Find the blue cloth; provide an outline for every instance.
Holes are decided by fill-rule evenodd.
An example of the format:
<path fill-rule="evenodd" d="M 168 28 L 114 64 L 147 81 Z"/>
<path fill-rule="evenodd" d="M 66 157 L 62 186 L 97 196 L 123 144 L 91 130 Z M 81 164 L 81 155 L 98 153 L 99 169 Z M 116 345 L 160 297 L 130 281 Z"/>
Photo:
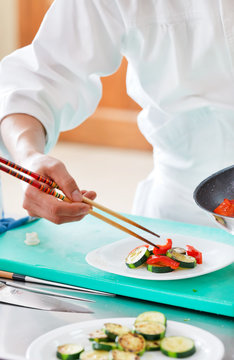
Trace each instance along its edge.
<path fill-rule="evenodd" d="M 27 223 L 35 220 L 39 218 L 28 216 L 15 220 L 14 218 L 4 218 L 0 219 L 0 234 L 12 229 L 13 229 Z"/>

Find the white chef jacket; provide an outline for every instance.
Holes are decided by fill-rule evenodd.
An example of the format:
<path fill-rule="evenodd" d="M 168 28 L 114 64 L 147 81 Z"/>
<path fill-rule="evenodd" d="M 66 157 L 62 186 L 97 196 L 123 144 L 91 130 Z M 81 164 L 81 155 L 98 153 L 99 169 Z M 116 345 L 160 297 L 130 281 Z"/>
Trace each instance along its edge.
<path fill-rule="evenodd" d="M 124 55 L 128 59 L 127 84 L 128 94 L 143 108 L 138 119 L 139 128 L 153 147 L 154 159 L 154 168 L 148 178 L 139 184 L 135 198 L 133 212 L 147 216 L 201 224 L 212 225 L 208 217 L 193 201 L 193 191 L 202 180 L 214 172 L 233 164 L 234 154 L 233 140 L 234 136 L 234 0 L 55 0 L 47 14 L 32 44 L 15 52 L 2 60 L 0 72 L 0 119 L 11 113 L 27 113 L 39 119 L 43 124 L 47 133 L 46 152 L 56 143 L 60 131 L 64 131 L 76 127 L 94 112 L 102 95 L 100 77 L 114 73 L 118 68 Z M 2 152 L 6 150 L 1 142 Z"/>

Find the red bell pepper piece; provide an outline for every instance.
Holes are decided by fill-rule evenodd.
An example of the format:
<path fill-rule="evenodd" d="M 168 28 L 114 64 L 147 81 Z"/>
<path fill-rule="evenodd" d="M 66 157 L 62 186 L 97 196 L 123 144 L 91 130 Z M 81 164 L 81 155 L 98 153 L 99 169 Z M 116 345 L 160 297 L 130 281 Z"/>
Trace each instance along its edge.
<path fill-rule="evenodd" d="M 213 211 L 216 213 L 220 215 L 232 217 L 234 217 L 234 200 L 224 199 L 224 201 Z"/>
<path fill-rule="evenodd" d="M 176 261 L 172 259 L 167 256 L 161 255 L 152 255 L 147 259 L 146 263 L 151 265 L 158 264 L 159 264 L 163 266 L 168 266 L 172 268 L 173 269 L 177 269 L 179 266 L 179 262 Z"/>
<path fill-rule="evenodd" d="M 202 264 L 202 253 L 192 246 L 190 245 L 186 245 L 186 250 L 188 255 L 194 257 L 196 260 L 197 264 Z"/>
<path fill-rule="evenodd" d="M 157 247 L 154 247 L 153 250 L 154 255 L 165 254 L 166 254 L 167 251 L 172 248 L 172 241 L 171 239 L 167 239 L 167 243 L 164 245 L 157 245 Z"/>

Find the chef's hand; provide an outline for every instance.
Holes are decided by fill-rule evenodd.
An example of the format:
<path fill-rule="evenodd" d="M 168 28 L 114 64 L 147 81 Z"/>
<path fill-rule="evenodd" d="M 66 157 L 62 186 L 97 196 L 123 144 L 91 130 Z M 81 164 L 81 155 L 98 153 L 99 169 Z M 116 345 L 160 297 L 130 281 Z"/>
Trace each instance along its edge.
<path fill-rule="evenodd" d="M 74 202 L 70 203 L 59 200 L 53 196 L 47 194 L 28 184 L 24 186 L 24 195 L 23 206 L 27 211 L 30 216 L 42 217 L 56 224 L 60 224 L 68 222 L 78 221 L 88 214 L 91 207 L 81 201 L 84 194 L 89 199 L 94 200 L 96 196 L 95 191 L 80 191 L 75 181 L 68 172 L 64 164 L 60 161 L 50 156 L 39 153 L 34 153 L 33 155 L 25 160 L 23 166 L 41 175 L 54 180 L 65 195 Z"/>
<path fill-rule="evenodd" d="M 57 183 L 65 195 L 74 202 L 70 203 L 65 202 L 45 193 L 30 185 L 25 185 L 23 206 L 31 216 L 42 217 L 54 223 L 59 224 L 80 220 L 90 211 L 90 206 L 82 202 L 82 194 L 92 200 L 96 198 L 96 193 L 92 191 L 88 192 L 84 191 L 80 191 L 75 181 L 68 172 L 62 162 L 44 154 L 46 139 L 46 131 L 41 122 L 33 116 L 26 114 L 18 114 L 14 113 L 7 116 L 0 122 L 0 129 L 3 142 L 6 147 L 11 154 L 13 161 L 26 168 L 39 174 L 52 179 Z"/>

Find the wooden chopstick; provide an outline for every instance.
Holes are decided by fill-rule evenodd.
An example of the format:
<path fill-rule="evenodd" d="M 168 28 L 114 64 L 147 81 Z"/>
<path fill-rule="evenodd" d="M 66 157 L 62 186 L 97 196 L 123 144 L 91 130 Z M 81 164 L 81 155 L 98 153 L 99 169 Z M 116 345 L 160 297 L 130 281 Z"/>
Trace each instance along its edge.
<path fill-rule="evenodd" d="M 14 168 L 27 174 L 35 178 L 31 179 L 5 166 L 0 164 L 0 171 L 3 171 L 35 187 L 39 190 L 55 197 L 63 201 L 71 203 L 72 201 L 67 197 L 63 194 L 57 192 L 54 187 L 52 189 L 44 184 L 48 184 L 50 182 L 58 187 L 56 183 L 51 180 L 41 176 L 41 175 L 32 172 L 15 164 L 14 163 L 0 157 L 0 162 L 3 162 Z M 143 230 L 157 237 L 161 237 L 159 235 L 146 228 L 126 217 L 91 200 L 83 196 L 83 202 L 84 202 L 105 212 L 117 218 Z M 133 236 L 143 241 L 152 246 L 159 247 L 147 239 L 116 222 L 92 210 L 88 211 L 92 216 L 96 217 L 105 222 Z M 44 185 L 42 184 L 38 181 L 43 181 Z"/>
<path fill-rule="evenodd" d="M 132 225 L 149 233 L 157 237 L 159 237 L 161 236 L 148 229 L 130 219 L 100 204 L 83 196 L 83 202 L 84 202 L 105 212 L 115 217 Z"/>
<path fill-rule="evenodd" d="M 127 228 L 116 222 L 104 216 L 99 213 L 95 212 L 92 210 L 90 210 L 89 213 L 90 214 L 95 217 L 117 228 L 147 243 L 148 244 L 158 248 L 158 246 L 152 243 L 152 242 Z"/>
<path fill-rule="evenodd" d="M 22 167 L 2 157 L 0 157 L 0 162 L 17 170 L 31 176 L 32 177 L 40 182 L 42 182 L 46 184 L 51 187 L 55 188 L 59 188 L 59 187 L 54 181 L 29 170 Z"/>

